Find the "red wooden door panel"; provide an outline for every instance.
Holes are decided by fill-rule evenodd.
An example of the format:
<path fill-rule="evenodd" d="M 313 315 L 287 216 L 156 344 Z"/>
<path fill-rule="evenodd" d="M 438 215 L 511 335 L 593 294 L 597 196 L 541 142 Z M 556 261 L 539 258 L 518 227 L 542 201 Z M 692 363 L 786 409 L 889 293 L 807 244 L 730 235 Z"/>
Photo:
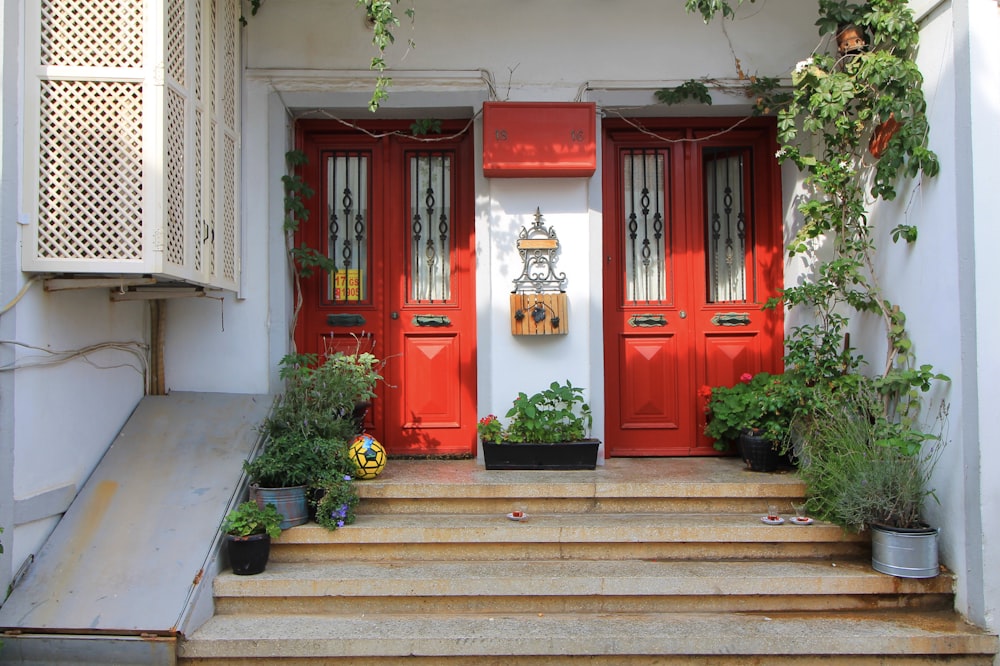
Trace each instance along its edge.
<path fill-rule="evenodd" d="M 780 222 L 773 134 L 767 122 L 750 122 L 751 128 L 719 133 L 720 127 L 689 121 L 658 123 L 653 136 L 625 124 L 606 123 L 604 158 L 605 339 L 606 413 L 606 451 L 612 456 L 714 455 L 713 443 L 703 436 L 705 400 L 699 396 L 699 386 L 735 383 L 743 372 L 776 371 L 780 368 L 782 332 L 780 310 L 763 311 L 761 305 L 781 287 Z"/>
<path fill-rule="evenodd" d="M 475 452 L 475 315 L 472 261 L 474 245 L 471 200 L 471 141 L 468 135 L 434 143 L 431 148 L 405 135 L 405 124 L 371 123 L 371 134 L 349 131 L 338 124 L 316 121 L 301 124 L 298 140 L 309 160 L 303 175 L 317 194 L 307 202 L 311 214 L 296 238 L 332 258 L 337 266 L 334 276 L 322 271 L 301 281 L 302 309 L 295 337 L 299 351 L 323 354 L 330 351 L 370 350 L 385 361 L 384 376 L 365 427 L 393 454 L 469 454 Z"/>

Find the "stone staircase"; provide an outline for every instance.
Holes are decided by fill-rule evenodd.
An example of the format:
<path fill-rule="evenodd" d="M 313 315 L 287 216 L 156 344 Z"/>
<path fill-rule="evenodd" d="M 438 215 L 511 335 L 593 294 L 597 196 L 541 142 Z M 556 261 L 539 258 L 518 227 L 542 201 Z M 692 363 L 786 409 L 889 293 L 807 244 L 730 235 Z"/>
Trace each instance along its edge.
<path fill-rule="evenodd" d="M 178 646 L 180 664 L 385 664 L 404 659 L 410 664 L 812 664 L 816 662 L 862 664 L 993 664 L 998 639 L 967 624 L 953 611 L 952 577 L 947 571 L 933 579 L 906 581 L 872 571 L 868 540 L 827 524 L 771 526 L 759 521 L 770 503 L 779 505 L 787 517 L 804 490 L 793 474 L 748 473 L 736 459 L 619 459 L 593 472 L 488 472 L 471 461 L 392 461 L 380 478 L 360 484 L 362 497 L 357 524 L 331 532 L 312 524 L 290 529 L 275 543 L 267 571 L 251 578 L 222 574 L 215 581 L 215 616 Z M 527 511 L 529 519 L 516 523 L 505 516 L 516 507 Z"/>

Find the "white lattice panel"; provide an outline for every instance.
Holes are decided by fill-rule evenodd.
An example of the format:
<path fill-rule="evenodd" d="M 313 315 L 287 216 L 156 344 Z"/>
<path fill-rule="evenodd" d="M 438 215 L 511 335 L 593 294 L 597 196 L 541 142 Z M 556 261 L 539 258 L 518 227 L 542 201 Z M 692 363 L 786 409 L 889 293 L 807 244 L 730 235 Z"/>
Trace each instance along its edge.
<path fill-rule="evenodd" d="M 168 0 L 167 18 L 165 67 L 168 75 L 174 82 L 181 86 L 187 85 L 186 66 L 186 20 L 187 16 L 186 7 L 188 3 L 184 0 Z"/>
<path fill-rule="evenodd" d="M 39 207 L 36 253 L 41 258 L 140 260 L 143 240 L 143 203 L 142 182 L 143 164 L 141 84 L 133 82 L 44 81 L 41 87 L 40 111 L 42 132 L 39 143 L 38 178 L 39 199 L 45 204 Z M 110 114 L 117 120 L 113 125 L 104 121 Z M 63 165 L 76 165 L 71 171 Z"/>
<path fill-rule="evenodd" d="M 25 62 L 26 124 L 30 129 L 25 145 L 26 203 L 29 219 L 22 264 L 25 270 L 73 273 L 151 274 L 235 290 L 239 279 L 239 52 L 239 0 L 26 0 L 26 52 L 39 54 Z"/>
<path fill-rule="evenodd" d="M 112 67 L 130 68 L 143 66 L 143 33 L 144 19 L 142 2 L 125 0 L 112 2 L 96 0 L 42 0 L 40 10 L 40 64 L 61 66 Z"/>

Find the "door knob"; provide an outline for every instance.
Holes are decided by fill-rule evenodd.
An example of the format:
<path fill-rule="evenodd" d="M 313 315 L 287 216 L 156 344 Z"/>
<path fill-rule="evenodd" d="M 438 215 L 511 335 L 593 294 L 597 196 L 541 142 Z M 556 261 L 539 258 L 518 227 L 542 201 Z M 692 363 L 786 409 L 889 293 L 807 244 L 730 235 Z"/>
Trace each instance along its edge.
<path fill-rule="evenodd" d="M 687 315 L 686 311 L 681 310 L 679 313 L 679 317 L 682 319 L 686 319 Z"/>
<path fill-rule="evenodd" d="M 396 311 L 392 312 L 390 316 L 392 320 L 396 320 L 400 317 L 399 316 L 398 312 L 394 312 Z"/>

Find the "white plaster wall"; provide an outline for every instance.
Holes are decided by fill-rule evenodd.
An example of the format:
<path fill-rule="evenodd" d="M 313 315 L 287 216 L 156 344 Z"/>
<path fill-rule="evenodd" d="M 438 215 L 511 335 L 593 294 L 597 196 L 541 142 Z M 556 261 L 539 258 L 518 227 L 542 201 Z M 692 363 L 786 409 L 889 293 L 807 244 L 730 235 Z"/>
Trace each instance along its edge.
<path fill-rule="evenodd" d="M 491 203 L 486 251 L 490 253 L 490 272 L 480 277 L 489 279 L 489 308 L 485 318 L 480 317 L 480 326 L 488 325 L 493 341 L 488 371 L 480 370 L 490 398 L 480 401 L 480 412 L 496 414 L 502 418 L 520 390 L 530 394 L 549 385 L 553 381 L 563 382 L 567 380 L 589 390 L 591 386 L 592 340 L 589 329 L 588 312 L 592 299 L 599 303 L 601 296 L 600 273 L 592 274 L 590 264 L 593 253 L 600 253 L 600 246 L 594 247 L 591 225 L 595 223 L 588 208 L 588 179 L 494 179 L 489 182 L 488 196 Z M 568 308 L 566 323 L 569 332 L 564 336 L 510 336 L 510 293 L 524 266 L 515 246 L 521 229 L 533 226 L 536 208 L 542 212 L 543 224 L 555 231 L 560 243 L 560 250 L 557 273 L 565 273 Z"/>
<path fill-rule="evenodd" d="M 704 76 L 730 78 L 735 75 L 734 60 L 725 33 L 748 73 L 784 74 L 817 44 L 814 4 L 797 0 L 770 0 L 741 8 L 735 21 L 704 26 L 699 15 L 686 15 L 681 4 L 656 0 L 631 0 L 627 3 L 611 3 L 601 0 L 510 0 L 500 3 L 483 0 L 423 0 L 416 4 L 416 18 L 412 26 L 403 16 L 403 24 L 394 31 L 396 39 L 385 60 L 395 70 L 427 70 L 484 69 L 494 75 L 500 100 L 506 98 L 508 88 L 530 87 L 532 99 L 547 100 L 547 88 L 575 90 L 587 81 L 613 81 L 619 84 L 638 81 L 682 80 Z M 321 0 L 282 0 L 265 4 L 246 30 L 249 37 L 248 67 L 252 69 L 367 70 L 373 51 L 368 30 L 359 30 L 362 20 L 351 2 Z M 772 31 L 777 24 L 782 29 L 781 42 L 776 42 Z"/>
<path fill-rule="evenodd" d="M 17 327 L 14 340 L 46 351 L 15 347 L 13 388 L 14 414 L 13 430 L 14 501 L 24 501 L 62 486 L 81 487 L 144 393 L 144 362 L 148 337 L 145 325 L 145 304 L 132 302 L 112 303 L 106 290 L 59 292 L 48 293 L 35 284 L 15 307 Z M 46 519 L 43 524 L 18 526 L 13 545 L 13 563 L 16 568 L 27 555 L 37 551 L 55 523 Z M 120 348 L 95 350 L 81 357 L 51 365 L 35 365 L 53 358 L 52 352 L 72 352 L 107 343 L 120 343 Z"/>
<path fill-rule="evenodd" d="M 996 259 L 996 248 L 1000 246 L 1000 229 L 997 224 L 997 212 L 1000 208 L 1000 170 L 997 166 L 997 157 L 1000 153 L 1000 135 L 997 131 L 997 123 L 1000 118 L 1000 15 L 1000 8 L 989 2 L 968 2 L 970 34 L 969 53 L 971 99 L 971 172 L 974 200 L 971 246 L 964 248 L 974 252 L 975 339 L 969 342 L 974 345 L 978 373 L 973 397 L 980 408 L 969 414 L 977 427 L 975 444 L 965 447 L 968 451 L 979 454 L 978 466 L 971 466 L 966 474 L 974 475 L 975 493 L 967 497 L 966 507 L 982 507 L 976 522 L 968 527 L 979 531 L 972 542 L 982 539 L 982 550 L 978 562 L 984 572 L 981 600 L 973 600 L 972 608 L 994 632 L 1000 630 L 1000 570 L 987 564 L 1000 562 L 1000 538 L 996 516 L 1000 515 L 1000 484 L 996 484 L 996 474 L 1000 467 L 1000 449 L 997 445 L 997 434 L 1000 430 L 1000 411 L 992 407 L 1000 400 L 1000 353 L 994 343 L 996 331 L 1000 330 L 1000 311 L 997 307 L 996 287 L 1000 282 L 1000 263 Z M 960 217 L 959 224 L 968 224 L 968 219 Z"/>

